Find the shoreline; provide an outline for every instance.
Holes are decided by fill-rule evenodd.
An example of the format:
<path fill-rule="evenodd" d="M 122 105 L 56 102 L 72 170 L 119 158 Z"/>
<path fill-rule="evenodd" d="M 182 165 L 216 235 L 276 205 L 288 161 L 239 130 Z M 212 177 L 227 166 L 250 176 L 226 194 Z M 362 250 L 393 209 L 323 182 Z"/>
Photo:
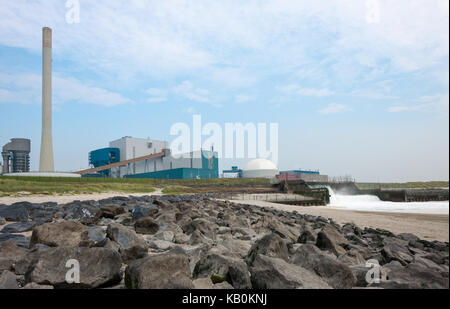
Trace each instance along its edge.
<path fill-rule="evenodd" d="M 327 218 L 331 218 L 339 224 L 353 223 L 362 228 L 367 227 L 384 229 L 390 231 L 395 234 L 406 233 L 411 233 L 423 239 L 431 241 L 435 240 L 449 242 L 449 214 L 432 214 L 396 212 L 366 211 L 342 209 L 343 208 L 334 208 L 327 206 L 297 206 L 260 201 L 242 200 L 229 200 L 232 202 L 263 207 L 267 207 L 290 212 L 296 211 L 300 214 L 306 214 L 316 216 L 321 216 Z"/>

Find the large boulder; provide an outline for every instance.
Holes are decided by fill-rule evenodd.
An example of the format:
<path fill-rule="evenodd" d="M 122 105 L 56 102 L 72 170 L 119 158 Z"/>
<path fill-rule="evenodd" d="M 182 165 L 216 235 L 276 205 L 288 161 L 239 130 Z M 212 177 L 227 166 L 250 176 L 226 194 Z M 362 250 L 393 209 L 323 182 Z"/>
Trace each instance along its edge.
<path fill-rule="evenodd" d="M 301 288 L 306 289 L 327 289 L 331 287 L 323 280 L 315 274 L 299 266 L 288 263 L 282 259 L 269 257 L 264 255 L 258 254 L 252 264 L 250 268 L 252 287 L 255 289 L 297 289 Z"/>
<path fill-rule="evenodd" d="M 100 208 L 87 204 L 82 204 L 74 202 L 64 206 L 65 212 L 66 214 L 64 218 L 67 220 L 76 220 L 83 224 L 87 225 L 91 225 L 96 223 L 100 219 L 102 212 Z"/>
<path fill-rule="evenodd" d="M 134 225 L 135 231 L 140 234 L 154 234 L 158 232 L 159 231 L 159 227 L 158 223 L 154 221 L 151 217 L 144 217 L 137 220 Z"/>
<path fill-rule="evenodd" d="M 0 275 L 0 290 L 3 289 L 18 289 L 19 287 L 16 277 L 14 274 L 7 270 L 4 270 Z"/>
<path fill-rule="evenodd" d="M 46 202 L 48 203 L 37 204 L 33 204 L 29 207 L 28 208 L 29 215 L 32 221 L 35 222 L 45 223 L 52 222 L 52 221 L 57 215 L 58 211 L 60 211 L 60 207 L 56 204 L 58 203 Z"/>
<path fill-rule="evenodd" d="M 112 285 L 121 281 L 121 266 L 122 264 L 120 255 L 116 252 L 112 250 L 104 248 L 88 248 L 80 247 L 74 248 L 62 247 L 58 247 L 42 252 L 25 276 L 26 283 L 33 282 L 40 285 L 51 285 L 57 288 L 97 288 Z M 67 267 L 66 264 L 69 260 L 74 260 L 78 261 L 80 268 L 80 283 L 70 283 L 66 282 L 66 274 L 70 271 L 72 266 Z"/>
<path fill-rule="evenodd" d="M 3 242 L 5 243 L 0 243 L 0 273 L 4 270 L 10 270 L 17 262 L 18 261 L 24 257 L 25 257 L 28 252 L 28 250 L 24 248 L 17 246 L 14 244 L 10 242 Z"/>
<path fill-rule="evenodd" d="M 32 230 L 33 226 L 33 224 L 29 222 L 16 222 L 6 225 L 0 232 L 3 233 L 19 233 L 26 232 Z"/>
<path fill-rule="evenodd" d="M 408 248 L 408 243 L 410 242 L 398 238 L 390 237 L 386 237 L 383 241 L 383 248 L 381 252 L 386 262 L 396 261 L 400 262 L 404 266 L 413 261 L 413 256 L 410 252 Z"/>
<path fill-rule="evenodd" d="M 342 255 L 340 254 L 345 254 L 346 250 L 342 247 L 348 245 L 348 242 L 343 235 L 338 232 L 333 226 L 329 225 L 325 225 L 322 230 L 318 233 L 316 243 L 317 247 L 323 250 L 329 251 L 333 253 L 337 256 Z"/>
<path fill-rule="evenodd" d="M 142 258 L 148 255 L 148 245 L 145 239 L 137 234 L 132 230 L 122 225 L 115 223 L 113 223 L 107 226 L 107 234 L 108 238 L 116 242 L 119 246 L 119 251 L 125 261 Z"/>
<path fill-rule="evenodd" d="M 178 248 L 163 254 L 151 256 L 133 261 L 129 263 L 125 271 L 125 284 L 127 288 L 132 289 L 189 289 L 194 288 L 191 278 L 191 275 L 189 265 L 189 260 L 186 254 L 181 249 Z"/>
<path fill-rule="evenodd" d="M 101 205 L 100 208 L 102 212 L 101 216 L 107 218 L 113 219 L 118 215 L 125 213 L 125 209 L 121 206 L 110 204 L 106 205 Z"/>
<path fill-rule="evenodd" d="M 30 248 L 39 243 L 52 247 L 79 247 L 82 243 L 88 239 L 88 227 L 76 221 L 59 221 L 61 222 L 48 223 L 35 227 L 32 234 L 30 244 Z"/>
<path fill-rule="evenodd" d="M 388 274 L 386 279 L 399 283 L 419 285 L 421 288 L 432 289 L 449 289 L 449 278 L 444 278 L 440 273 L 421 264 L 417 263 L 412 263 L 404 267 L 391 270 Z"/>
<path fill-rule="evenodd" d="M 291 258 L 291 263 L 298 265 L 316 274 L 334 288 L 341 289 L 347 289 L 352 288 L 355 283 L 355 278 L 349 267 L 327 254 L 322 252 L 315 246 L 311 244 L 305 244 L 298 248 Z"/>
<path fill-rule="evenodd" d="M 289 259 L 288 252 L 288 248 L 286 244 L 281 237 L 276 234 L 268 234 L 263 237 L 255 242 L 250 249 L 248 253 L 247 262 L 251 264 L 257 255 L 262 254 L 267 256 L 276 258 L 280 258 L 286 261 L 290 260 Z"/>
<path fill-rule="evenodd" d="M 22 203 L 15 203 L 9 206 L 7 205 L 0 205 L 0 217 L 4 218 L 6 221 L 27 222 L 28 220 L 28 216 L 29 216 L 26 205 Z"/>
<path fill-rule="evenodd" d="M 231 257 L 217 254 L 210 254 L 199 260 L 196 265 L 193 274 L 194 279 L 203 278 L 210 278 L 219 283 L 225 281 L 231 284 L 235 289 L 251 289 L 250 275 L 246 263 L 241 259 Z"/>

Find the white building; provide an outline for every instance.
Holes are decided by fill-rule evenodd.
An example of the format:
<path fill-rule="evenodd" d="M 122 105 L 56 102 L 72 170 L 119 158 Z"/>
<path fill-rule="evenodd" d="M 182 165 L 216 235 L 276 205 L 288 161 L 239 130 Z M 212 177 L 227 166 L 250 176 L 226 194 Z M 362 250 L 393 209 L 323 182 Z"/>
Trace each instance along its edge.
<path fill-rule="evenodd" d="M 276 176 L 279 172 L 279 171 L 275 164 L 271 161 L 264 159 L 256 159 L 249 162 L 242 171 L 242 178 L 272 178 Z"/>

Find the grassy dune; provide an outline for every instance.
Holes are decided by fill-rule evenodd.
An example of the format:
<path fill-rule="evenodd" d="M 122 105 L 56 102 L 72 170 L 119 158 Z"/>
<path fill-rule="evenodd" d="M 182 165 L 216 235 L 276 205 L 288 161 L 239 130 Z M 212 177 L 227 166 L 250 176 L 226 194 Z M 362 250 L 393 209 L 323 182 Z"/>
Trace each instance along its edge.
<path fill-rule="evenodd" d="M 241 186 L 266 185 L 270 183 L 268 179 L 216 179 L 194 180 L 177 180 L 155 179 L 139 179 L 125 178 L 121 179 L 115 178 L 62 178 L 40 177 L 0 177 L 0 196 L 17 196 L 41 194 L 52 195 L 101 193 L 112 192 L 135 193 L 150 193 L 155 191 L 155 187 L 163 187 L 163 193 L 167 194 L 194 193 L 200 191 L 195 188 L 209 187 L 224 187 Z"/>

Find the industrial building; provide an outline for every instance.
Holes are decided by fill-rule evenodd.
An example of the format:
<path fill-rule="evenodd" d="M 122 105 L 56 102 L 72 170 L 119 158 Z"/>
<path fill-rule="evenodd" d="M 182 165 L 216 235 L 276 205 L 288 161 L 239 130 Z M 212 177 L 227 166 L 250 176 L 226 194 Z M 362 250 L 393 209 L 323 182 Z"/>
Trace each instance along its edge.
<path fill-rule="evenodd" d="M 153 178 L 176 179 L 210 179 L 219 177 L 218 168 L 218 156 L 217 152 L 206 150 L 201 150 L 178 156 L 172 156 L 168 146 L 168 142 L 150 139 L 135 138 L 127 136 L 109 143 L 110 147 L 94 150 L 89 153 L 89 163 L 93 168 L 78 172 L 84 176 L 97 177 L 134 178 Z"/>
<path fill-rule="evenodd" d="M 31 142 L 29 139 L 17 138 L 13 138 L 10 142 L 3 146 L 2 151 L 3 164 L 2 169 L 2 174 L 17 173 L 24 173 L 30 171 L 30 160 Z"/>
<path fill-rule="evenodd" d="M 326 175 L 321 175 L 319 171 L 299 170 L 290 170 L 288 171 L 281 171 L 279 175 L 277 175 L 278 180 L 279 179 L 296 180 L 302 180 L 309 183 L 314 182 L 323 183 L 327 183 L 328 181 L 328 176 Z"/>

